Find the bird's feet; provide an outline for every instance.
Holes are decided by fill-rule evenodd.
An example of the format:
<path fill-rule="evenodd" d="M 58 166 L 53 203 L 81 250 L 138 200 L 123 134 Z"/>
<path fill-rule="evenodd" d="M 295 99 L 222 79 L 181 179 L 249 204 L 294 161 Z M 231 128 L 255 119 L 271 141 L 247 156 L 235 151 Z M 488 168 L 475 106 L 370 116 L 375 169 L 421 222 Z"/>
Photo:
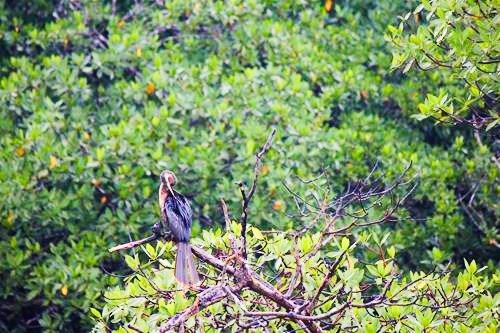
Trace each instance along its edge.
<path fill-rule="evenodd" d="M 161 237 L 162 235 L 162 227 L 160 223 L 155 223 L 152 227 L 151 229 L 152 233 L 158 237 Z"/>
<path fill-rule="evenodd" d="M 164 227 L 162 223 L 160 222 L 156 223 L 151 227 L 151 229 L 152 233 L 160 239 L 162 239 L 166 241 L 168 241 L 172 240 L 172 232 L 171 234 L 170 230 L 166 230 L 167 227 Z"/>

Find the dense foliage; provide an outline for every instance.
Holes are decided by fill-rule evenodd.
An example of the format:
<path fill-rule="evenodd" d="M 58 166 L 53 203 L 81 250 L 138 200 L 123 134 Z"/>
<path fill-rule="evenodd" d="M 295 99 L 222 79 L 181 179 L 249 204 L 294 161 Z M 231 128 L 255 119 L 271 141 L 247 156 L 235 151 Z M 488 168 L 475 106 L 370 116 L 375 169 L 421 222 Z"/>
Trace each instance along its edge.
<path fill-rule="evenodd" d="M 400 222 L 371 230 L 377 234 L 391 228 L 390 242 L 399 252 L 401 268 L 429 268 L 438 262 L 462 263 L 464 258 L 493 268 L 498 262 L 498 182 L 495 138 L 488 132 L 475 135 L 466 127 L 432 127 L 432 121 L 416 122 L 412 117 L 428 92 L 438 96 L 440 86 L 459 91 L 440 71 L 417 73 L 405 77 L 391 70 L 391 51 L 384 38 L 387 24 L 397 25 L 397 15 L 404 15 L 415 4 L 389 1 L 337 1 L 333 9 L 320 2 L 272 1 L 233 1 L 204 3 L 180 0 L 132 2 L 74 1 L 36 2 L 37 7 L 0 0 L 0 134 L 0 193 L 4 199 L 0 204 L 0 331 L 52 330 L 77 331 L 90 328 L 89 306 L 99 307 L 101 291 L 121 280 L 113 274 L 128 271 L 120 256 L 107 254 L 108 246 L 145 235 L 160 216 L 155 196 L 159 172 L 166 167 L 177 172 L 180 179 L 179 190 L 192 199 L 195 212 L 194 238 L 218 226 L 221 217 L 217 202 L 223 196 L 233 212 L 241 207 L 237 182 L 251 180 L 252 158 L 271 126 L 278 128 L 274 144 L 262 168 L 261 187 L 252 204 L 251 223 L 260 228 L 293 229 L 308 221 L 287 216 L 296 209 L 282 183 L 326 175 L 333 193 L 340 193 L 348 183 L 361 179 L 378 163 L 376 174 L 382 183 L 399 174 L 411 160 L 420 182 L 413 195 L 394 214 Z M 299 196 L 311 195 L 310 188 L 297 189 Z M 492 41 L 498 51 L 498 37 Z"/>
<path fill-rule="evenodd" d="M 315 244 L 321 241 L 322 233 L 312 233 L 295 239 L 285 234 L 264 235 L 259 229 L 251 228 L 252 237 L 249 243 L 254 250 L 248 261 L 250 266 L 257 268 L 264 285 L 281 295 L 289 293 L 291 299 L 304 308 L 312 303 L 297 303 L 304 299 L 315 304 L 309 315 L 296 316 L 300 319 L 316 318 L 322 327 L 335 332 L 476 332 L 495 333 L 498 325 L 497 311 L 500 301 L 499 295 L 483 291 L 494 283 L 479 272 L 475 262 L 466 263 L 466 269 L 458 275 L 457 281 L 449 274 L 414 272 L 403 278 L 396 278 L 401 274 L 393 247 L 380 253 L 381 259 L 368 265 L 356 258 L 355 251 L 369 251 L 371 246 L 384 247 L 383 241 L 376 242 L 367 234 L 351 245 L 348 238 L 339 238 L 323 251 L 315 253 Z M 207 264 L 200 265 L 206 278 L 205 290 L 202 294 L 180 289 L 173 275 L 173 249 L 170 243 L 159 243 L 155 246 L 148 245 L 134 256 L 125 256 L 133 273 L 126 278 L 124 287 L 116 287 L 104 293 L 108 304 L 100 311 L 92 308 L 92 313 L 98 323 L 92 332 L 130 332 L 172 332 L 178 329 L 168 324 L 176 321 L 176 314 L 193 313 L 197 315 L 187 315 L 183 327 L 188 332 L 206 332 L 235 331 L 246 328 L 254 332 L 288 332 L 302 329 L 293 316 L 293 310 L 279 310 L 284 306 L 277 305 L 251 289 L 240 290 L 232 286 L 233 277 L 225 276 L 224 271 Z M 224 258 L 230 258 L 232 235 L 204 231 L 202 239 L 198 239 L 196 244 Z M 216 297 L 218 301 L 205 307 L 202 302 L 209 297 Z M 283 278 L 296 275 L 298 262 L 303 273 L 297 279 Z M 325 288 L 318 292 L 323 285 L 326 276 L 329 280 Z"/>
<path fill-rule="evenodd" d="M 105 293 L 106 304 L 101 311 L 94 309 L 90 310 L 97 321 L 94 332 L 156 331 L 161 333 L 176 331 L 208 332 L 226 330 L 230 331 L 285 332 L 300 330 L 316 333 L 327 331 L 338 332 L 447 332 L 456 331 L 495 332 L 498 322 L 497 313 L 500 297 L 489 292 L 498 281 L 495 275 L 491 281 L 477 266 L 475 261 L 465 263 L 465 270 L 453 276 L 446 268 L 440 267 L 430 272 L 401 272 L 395 246 L 387 247 L 388 233 L 380 239 L 376 234 L 367 232 L 366 228 L 392 221 L 395 209 L 407 199 L 415 187 L 414 179 L 408 179 L 406 170 L 392 182 L 382 185 L 373 180 L 373 171 L 363 180 L 351 185 L 342 194 L 333 194 L 323 176 L 310 181 L 314 186 L 312 198 L 299 197 L 289 186 L 290 193 L 296 200 L 299 216 L 309 216 L 309 223 L 290 231 L 262 231 L 248 225 L 244 214 L 238 221 L 231 221 L 227 208 L 222 200 L 226 233 L 203 231 L 202 238 L 193 239 L 192 251 L 199 259 L 203 281 L 190 289 L 181 286 L 173 275 L 173 255 L 172 242 L 143 243 L 142 251 L 124 257 L 132 273 L 124 278 L 125 287 L 114 288 Z M 258 183 L 260 160 L 269 146 L 267 143 L 257 155 L 254 184 Z M 251 207 L 252 192 L 244 191 L 244 207 Z M 136 246 L 136 241 L 119 246 Z"/>
<path fill-rule="evenodd" d="M 449 76 L 446 87 L 438 92 L 429 92 L 424 104 L 419 104 L 420 114 L 416 115 L 417 119 L 434 118 L 440 122 L 463 123 L 469 125 L 477 130 L 482 129 L 489 130 L 496 127 L 500 121 L 500 115 L 498 111 L 498 95 L 500 52 L 500 33 L 496 27 L 500 19 L 500 15 L 497 1 L 458 1 L 441 0 L 437 1 L 424 1 L 413 12 L 408 14 L 398 28 L 389 25 L 389 38 L 397 50 L 394 54 L 392 66 L 404 68 L 404 73 L 414 66 L 423 71 L 439 70 L 441 76 Z M 427 25 L 419 25 L 414 34 L 402 35 L 404 22 L 411 26 L 407 21 L 411 16 L 418 23 L 422 14 L 426 14 Z"/>

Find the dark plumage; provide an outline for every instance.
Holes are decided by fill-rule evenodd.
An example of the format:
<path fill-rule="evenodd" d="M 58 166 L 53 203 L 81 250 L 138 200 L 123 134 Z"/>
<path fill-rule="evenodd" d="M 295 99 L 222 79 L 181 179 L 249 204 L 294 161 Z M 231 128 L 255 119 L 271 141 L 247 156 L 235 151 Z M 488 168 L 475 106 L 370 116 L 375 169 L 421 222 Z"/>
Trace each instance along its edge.
<path fill-rule="evenodd" d="M 175 266 L 175 275 L 178 281 L 188 286 L 194 286 L 200 282 L 189 242 L 192 223 L 192 213 L 189 201 L 187 198 L 171 188 L 176 184 L 177 180 L 174 174 L 169 171 L 163 171 L 160 177 L 161 182 L 159 190 L 159 200 L 162 216 L 162 225 L 170 230 L 174 240 L 177 246 L 177 250 Z"/>
<path fill-rule="evenodd" d="M 167 218 L 167 224 L 174 237 L 176 242 L 188 242 L 190 239 L 190 233 L 192 222 L 192 213 L 189 201 L 181 194 L 173 190 L 174 195 L 167 196 L 163 209 L 164 209 L 164 213 Z"/>

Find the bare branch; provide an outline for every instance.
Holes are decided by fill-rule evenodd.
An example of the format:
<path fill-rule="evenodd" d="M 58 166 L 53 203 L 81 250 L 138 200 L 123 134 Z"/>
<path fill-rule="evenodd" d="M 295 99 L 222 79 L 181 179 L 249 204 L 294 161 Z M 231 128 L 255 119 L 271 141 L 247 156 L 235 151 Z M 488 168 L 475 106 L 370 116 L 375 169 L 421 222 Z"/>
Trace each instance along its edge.
<path fill-rule="evenodd" d="M 261 163 L 262 157 L 269 151 L 274 137 L 276 133 L 276 128 L 273 128 L 266 141 L 259 151 L 256 155 L 256 160 L 254 166 L 254 176 L 253 180 L 252 185 L 249 192 L 246 192 L 243 183 L 239 182 L 240 191 L 243 199 L 242 206 L 242 214 L 241 219 L 242 229 L 241 234 L 243 245 L 243 257 L 247 258 L 246 239 L 247 224 L 249 211 L 249 206 L 253 196 L 256 190 L 258 178 L 260 173 Z"/>
<path fill-rule="evenodd" d="M 150 236 L 136 241 L 132 241 L 127 243 L 121 244 L 111 248 L 107 251 L 112 252 L 119 251 L 127 249 L 135 248 L 136 247 L 153 241 L 159 238 L 159 236 L 155 234 L 154 234 Z"/>
<path fill-rule="evenodd" d="M 228 231 L 230 230 L 230 226 L 231 222 L 229 217 L 228 210 L 227 206 L 223 198 L 221 198 L 220 201 L 221 201 L 221 205 L 223 212 L 225 223 L 226 231 Z"/>

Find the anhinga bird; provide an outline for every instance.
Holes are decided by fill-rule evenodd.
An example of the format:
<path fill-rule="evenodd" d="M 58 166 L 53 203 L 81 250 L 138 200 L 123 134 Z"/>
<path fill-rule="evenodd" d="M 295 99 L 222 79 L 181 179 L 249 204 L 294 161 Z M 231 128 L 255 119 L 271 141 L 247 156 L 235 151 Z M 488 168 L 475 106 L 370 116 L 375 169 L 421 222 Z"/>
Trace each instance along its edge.
<path fill-rule="evenodd" d="M 190 286 L 196 285 L 200 280 L 195 265 L 194 260 L 189 243 L 192 221 L 192 213 L 190 204 L 187 198 L 171 188 L 176 184 L 177 180 L 174 173 L 166 170 L 162 172 L 160 176 L 159 199 L 159 203 L 161 211 L 162 227 L 166 230 L 170 230 L 177 247 L 175 270 L 175 276 L 177 280 L 185 285 Z"/>

